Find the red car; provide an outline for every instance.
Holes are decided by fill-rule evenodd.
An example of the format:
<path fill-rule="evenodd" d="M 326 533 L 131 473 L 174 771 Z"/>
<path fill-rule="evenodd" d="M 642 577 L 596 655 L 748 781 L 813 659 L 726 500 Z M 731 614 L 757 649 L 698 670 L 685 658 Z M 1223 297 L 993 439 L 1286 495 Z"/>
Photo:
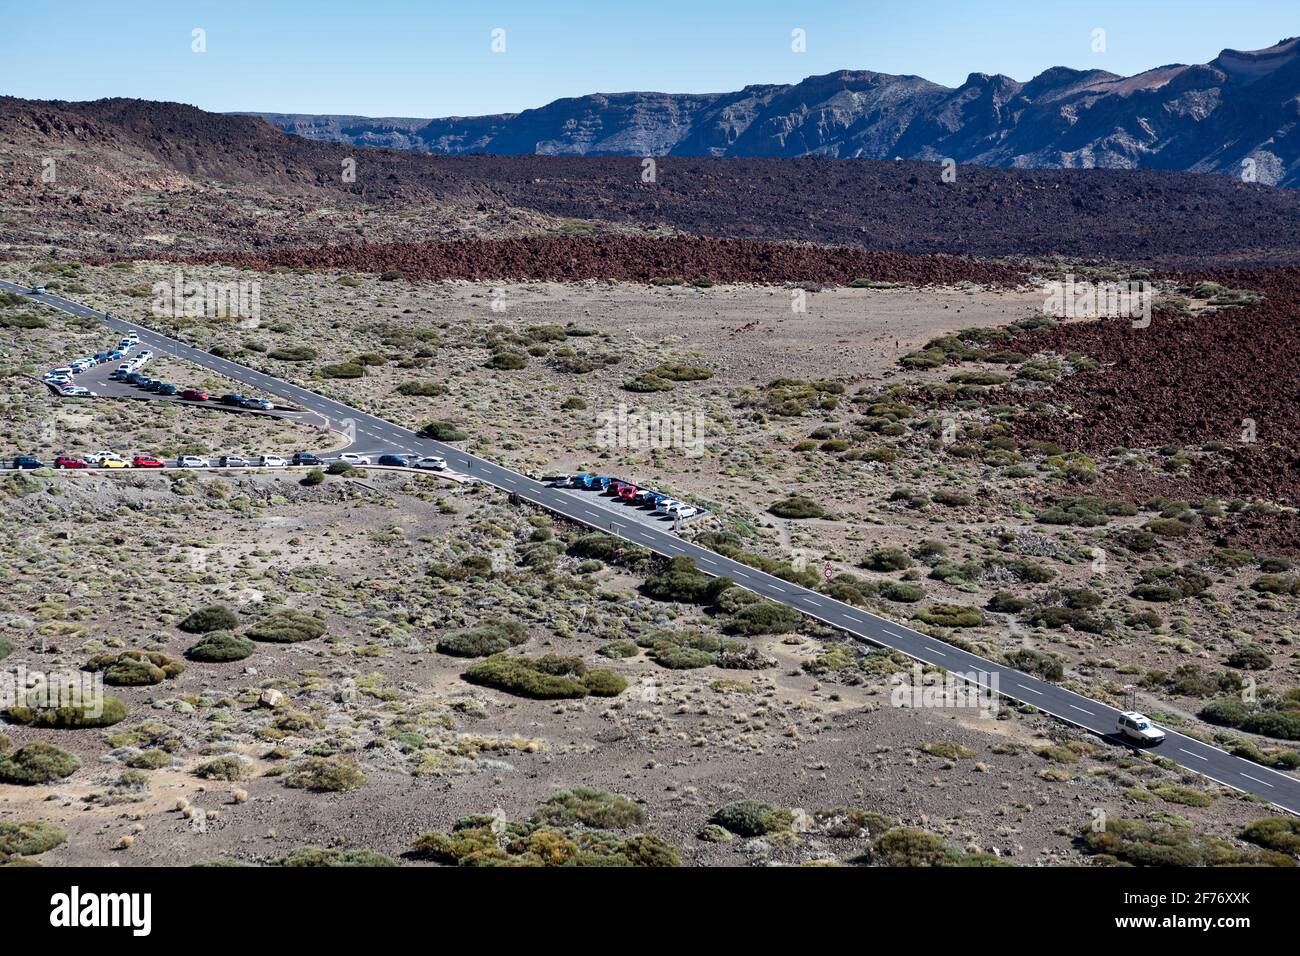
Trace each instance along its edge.
<path fill-rule="evenodd" d="M 165 463 L 156 457 L 144 455 L 135 455 L 132 460 L 132 467 L 139 468 L 161 468 L 165 467 Z"/>
<path fill-rule="evenodd" d="M 89 467 L 87 462 L 83 459 L 65 455 L 61 455 L 56 458 L 53 465 L 57 469 L 83 469 Z"/>
<path fill-rule="evenodd" d="M 183 399 L 193 401 L 207 401 L 211 398 L 209 394 L 198 389 L 191 388 L 182 391 L 180 397 Z"/>
<path fill-rule="evenodd" d="M 619 498 L 626 500 L 633 500 L 640 491 L 636 486 L 629 484 L 624 484 L 617 492 Z"/>

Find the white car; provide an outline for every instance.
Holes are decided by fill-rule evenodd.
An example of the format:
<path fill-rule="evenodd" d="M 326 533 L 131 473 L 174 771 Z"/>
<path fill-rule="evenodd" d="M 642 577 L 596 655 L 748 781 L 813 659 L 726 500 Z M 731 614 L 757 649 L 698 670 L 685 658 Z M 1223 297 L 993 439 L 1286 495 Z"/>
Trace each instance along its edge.
<path fill-rule="evenodd" d="M 71 365 L 70 367 L 74 374 L 78 374 L 87 371 L 92 367 L 92 363 L 85 360 L 78 360 Z"/>
<path fill-rule="evenodd" d="M 1137 712 L 1121 712 L 1117 720 L 1117 731 L 1119 735 L 1141 745 L 1153 745 L 1162 742 L 1166 737 L 1165 732 L 1161 730 L 1146 716 Z"/>
<path fill-rule="evenodd" d="M 420 457 L 413 464 L 415 468 L 441 471 L 447 469 L 447 464 L 444 458 L 436 456 Z"/>
<path fill-rule="evenodd" d="M 259 467 L 276 468 L 284 468 L 288 466 L 288 462 L 283 457 L 263 455 L 256 459 L 255 465 Z"/>
<path fill-rule="evenodd" d="M 45 294 L 47 290 L 44 285 L 35 285 L 30 288 L 30 293 L 35 295 L 40 294 Z"/>
<path fill-rule="evenodd" d="M 679 519 L 685 519 L 693 516 L 698 513 L 697 509 L 682 502 L 668 510 L 668 514 L 673 517 Z"/>
<path fill-rule="evenodd" d="M 48 377 L 64 376 L 69 377 L 75 374 L 75 369 L 71 366 L 60 366 L 52 369 L 47 373 Z"/>
<path fill-rule="evenodd" d="M 80 386 L 70 385 L 63 387 L 62 392 L 65 396 L 78 397 L 86 397 L 94 395 L 88 388 Z"/>
<path fill-rule="evenodd" d="M 89 464 L 96 465 L 101 461 L 107 458 L 121 458 L 116 452 L 109 450 L 103 450 L 82 456 Z"/>
<path fill-rule="evenodd" d="M 210 467 L 209 460 L 200 456 L 190 455 L 180 456 L 177 460 L 177 466 L 184 468 L 206 468 Z"/>
<path fill-rule="evenodd" d="M 371 460 L 369 456 L 350 453 L 341 453 L 338 460 L 354 466 L 371 464 Z"/>
<path fill-rule="evenodd" d="M 140 343 L 139 335 L 135 332 L 129 332 L 124 337 L 123 341 L 134 345 Z"/>
<path fill-rule="evenodd" d="M 669 498 L 661 501 L 654 511 L 657 513 L 671 514 L 673 509 L 683 504 L 679 500 Z"/>
<path fill-rule="evenodd" d="M 47 384 L 54 386 L 58 388 L 62 388 L 72 384 L 73 380 L 70 376 L 62 375 L 55 375 L 53 376 L 47 376 L 45 380 Z"/>

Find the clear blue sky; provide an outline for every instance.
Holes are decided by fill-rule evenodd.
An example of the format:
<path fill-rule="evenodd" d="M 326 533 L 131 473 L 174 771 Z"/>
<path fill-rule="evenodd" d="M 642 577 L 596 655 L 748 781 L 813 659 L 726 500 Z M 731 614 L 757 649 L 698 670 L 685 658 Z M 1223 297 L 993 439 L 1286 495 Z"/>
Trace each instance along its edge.
<path fill-rule="evenodd" d="M 564 96 L 630 90 L 719 93 L 754 83 L 789 82 L 843 68 L 914 74 L 956 86 L 971 72 L 1003 73 L 1024 81 L 1052 64 L 1130 74 L 1170 62 L 1207 62 L 1223 47 L 1254 50 L 1300 32 L 1300 5 L 1294 0 L 1087 0 L 861 0 L 857 2 L 771 2 L 767 0 L 644 0 L 489 2 L 420 0 L 224 0 L 212 3 L 156 0 L 18 0 L 6 3 L 0 42 L 0 92 L 29 98 L 88 99 L 114 95 L 178 101 L 217 111 L 247 110 L 428 117 L 519 111 Z M 191 52 L 191 30 L 206 30 L 207 53 Z M 791 30 L 806 30 L 807 53 L 791 52 Z M 506 53 L 491 53 L 491 30 L 505 29 Z M 1106 53 L 1092 52 L 1092 30 L 1106 29 Z"/>

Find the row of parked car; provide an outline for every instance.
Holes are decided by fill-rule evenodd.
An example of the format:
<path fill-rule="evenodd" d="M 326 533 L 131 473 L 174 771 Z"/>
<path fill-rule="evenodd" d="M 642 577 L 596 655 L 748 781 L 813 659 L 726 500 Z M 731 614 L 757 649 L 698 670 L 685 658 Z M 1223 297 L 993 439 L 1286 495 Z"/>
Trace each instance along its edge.
<path fill-rule="evenodd" d="M 116 349 L 77 359 L 66 365 L 53 368 L 43 378 L 44 382 L 67 396 L 85 397 L 95 394 L 88 389 L 75 384 L 74 377 L 104 363 L 123 360 L 112 377 L 119 377 L 119 373 L 134 372 L 148 362 L 154 356 L 147 350 L 131 355 L 140 342 L 137 333 L 129 333 L 118 344 Z"/>
<path fill-rule="evenodd" d="M 557 475 L 546 479 L 552 487 L 570 487 L 596 491 L 619 499 L 631 505 L 648 508 L 654 513 L 682 520 L 698 515 L 699 509 L 675 498 L 649 489 L 642 489 L 633 484 L 612 477 L 580 473 L 569 475 Z"/>
<path fill-rule="evenodd" d="M 244 468 L 248 467 L 281 468 L 292 466 L 323 466 L 333 461 L 342 461 L 355 466 L 372 465 L 371 456 L 348 453 L 329 459 L 307 452 L 298 452 L 288 459 L 280 456 L 266 455 L 246 458 L 238 455 L 224 455 L 211 458 L 194 455 L 185 455 L 177 457 L 174 467 L 187 468 Z M 166 460 L 147 454 L 121 455 L 109 449 L 82 456 L 60 455 L 53 460 L 52 467 L 57 469 L 118 468 L 168 468 Z M 412 456 L 386 454 L 378 456 L 377 464 L 382 467 L 409 467 L 440 471 L 447 469 L 445 458 L 433 456 L 417 458 Z M 47 463 L 34 456 L 20 455 L 13 460 L 13 467 L 22 471 L 48 467 Z"/>

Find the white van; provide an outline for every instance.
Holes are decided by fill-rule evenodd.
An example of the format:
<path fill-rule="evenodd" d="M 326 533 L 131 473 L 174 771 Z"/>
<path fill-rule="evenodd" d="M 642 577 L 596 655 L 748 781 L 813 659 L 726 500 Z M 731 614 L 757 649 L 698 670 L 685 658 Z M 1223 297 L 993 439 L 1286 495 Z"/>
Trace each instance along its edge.
<path fill-rule="evenodd" d="M 1165 732 L 1156 727 L 1149 718 L 1139 712 L 1121 712 L 1117 720 L 1117 731 L 1119 735 L 1141 745 L 1153 745 L 1162 742 L 1166 737 Z"/>

